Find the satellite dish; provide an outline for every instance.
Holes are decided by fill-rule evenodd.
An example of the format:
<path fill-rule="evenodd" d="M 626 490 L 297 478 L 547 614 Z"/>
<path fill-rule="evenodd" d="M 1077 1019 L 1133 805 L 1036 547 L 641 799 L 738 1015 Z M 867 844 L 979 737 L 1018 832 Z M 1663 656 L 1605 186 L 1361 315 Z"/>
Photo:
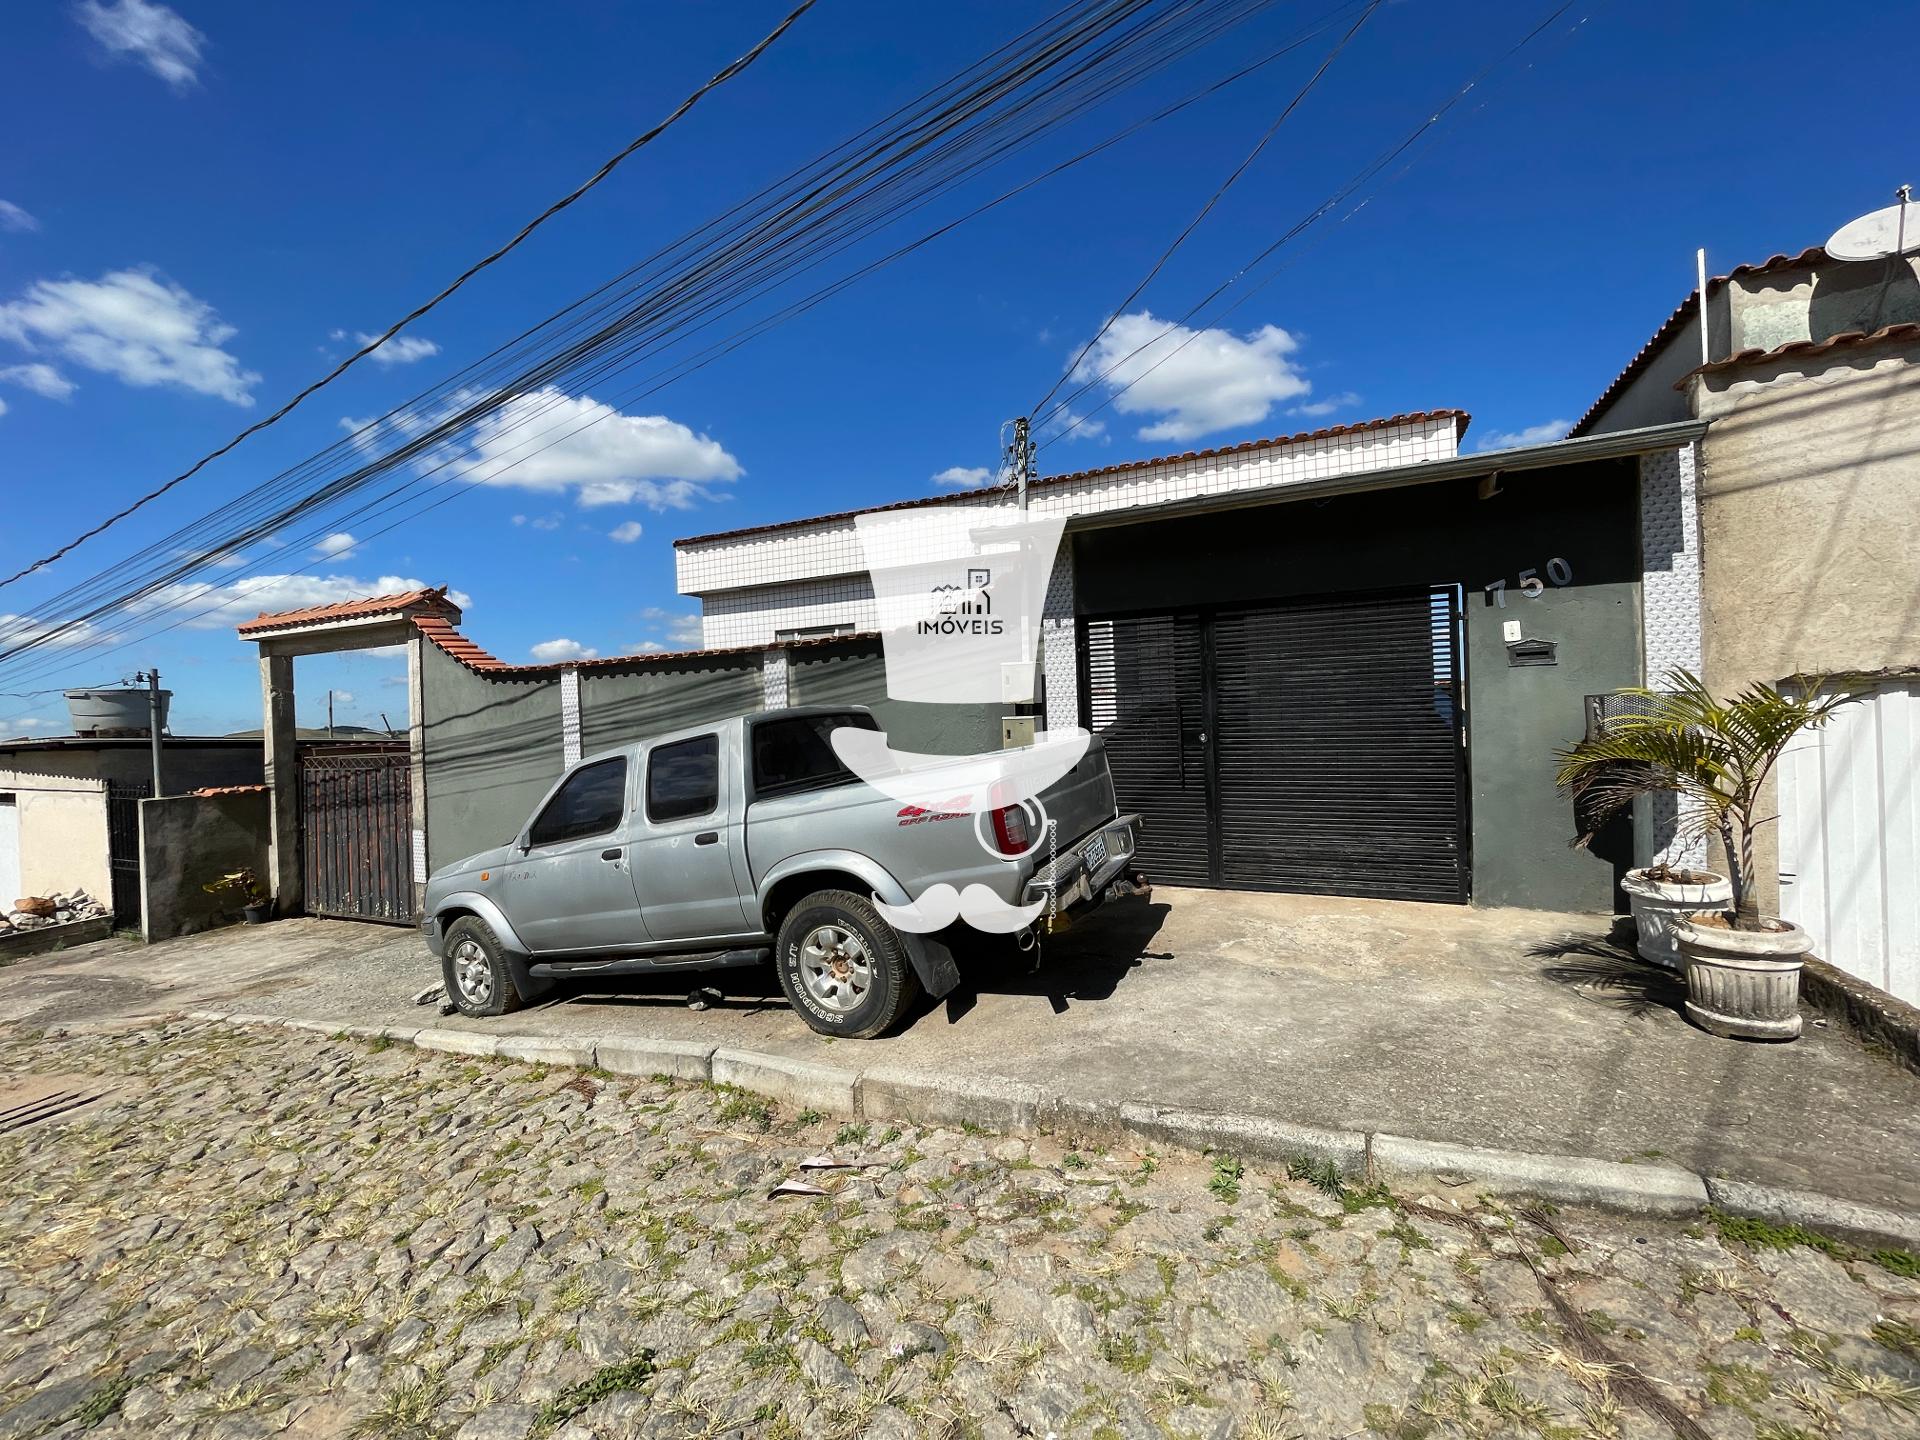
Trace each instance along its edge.
<path fill-rule="evenodd" d="M 1825 249 L 1832 258 L 1845 261 L 1866 260 L 1903 254 L 1920 247 L 1920 208 L 1911 204 L 1910 187 L 1901 186 L 1896 204 L 1857 218 L 1841 228 L 1826 243 Z"/>

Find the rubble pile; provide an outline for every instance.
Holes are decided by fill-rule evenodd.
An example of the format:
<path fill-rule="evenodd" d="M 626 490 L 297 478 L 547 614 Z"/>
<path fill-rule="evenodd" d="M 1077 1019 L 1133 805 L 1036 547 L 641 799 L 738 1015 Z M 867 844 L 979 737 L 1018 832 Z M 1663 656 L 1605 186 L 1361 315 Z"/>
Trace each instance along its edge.
<path fill-rule="evenodd" d="M 102 918 L 110 913 L 107 907 L 82 890 L 42 897 L 15 898 L 9 912 L 0 917 L 0 936 L 20 931 L 38 929 Z"/>

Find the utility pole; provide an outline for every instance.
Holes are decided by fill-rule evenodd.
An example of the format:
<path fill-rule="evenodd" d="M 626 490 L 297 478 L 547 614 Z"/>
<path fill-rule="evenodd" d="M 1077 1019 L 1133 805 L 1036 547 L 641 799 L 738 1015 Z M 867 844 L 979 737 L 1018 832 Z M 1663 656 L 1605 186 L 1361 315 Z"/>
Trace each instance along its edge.
<path fill-rule="evenodd" d="M 334 692 L 330 687 L 327 692 L 327 728 L 329 741 L 334 739 Z"/>
<path fill-rule="evenodd" d="M 1006 461 L 1007 467 L 1015 482 L 1019 507 L 1023 512 L 1028 506 L 1028 491 L 1035 465 L 1035 448 L 1032 442 L 1028 417 L 1022 416 L 1013 420 L 1013 440 L 1008 449 Z"/>
<path fill-rule="evenodd" d="M 161 696 L 159 687 L 160 675 L 156 669 L 135 674 L 135 681 L 145 681 L 149 687 L 150 739 L 153 795 L 158 797 L 164 794 L 162 779 L 162 723 Z"/>

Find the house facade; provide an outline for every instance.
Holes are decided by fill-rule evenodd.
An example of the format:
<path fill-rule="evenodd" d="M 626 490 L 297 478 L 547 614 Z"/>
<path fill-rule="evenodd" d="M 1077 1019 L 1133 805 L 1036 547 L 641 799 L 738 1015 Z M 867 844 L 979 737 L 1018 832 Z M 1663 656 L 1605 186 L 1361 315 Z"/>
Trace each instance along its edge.
<path fill-rule="evenodd" d="M 1761 903 L 1810 928 L 1823 958 L 1909 1001 L 1920 1001 L 1920 568 L 1912 558 L 1920 552 L 1920 257 L 1839 262 L 1818 248 L 1738 268 L 1707 283 L 1703 360 L 1700 295 L 1688 296 L 1575 428 L 1578 437 L 1690 419 L 1708 423 L 1698 449 L 1697 485 L 1702 559 L 1701 674 L 1714 691 L 1731 694 L 1748 684 L 1825 676 L 1851 685 L 1863 698 L 1789 752 L 1768 805 L 1781 819 L 1760 832 Z"/>

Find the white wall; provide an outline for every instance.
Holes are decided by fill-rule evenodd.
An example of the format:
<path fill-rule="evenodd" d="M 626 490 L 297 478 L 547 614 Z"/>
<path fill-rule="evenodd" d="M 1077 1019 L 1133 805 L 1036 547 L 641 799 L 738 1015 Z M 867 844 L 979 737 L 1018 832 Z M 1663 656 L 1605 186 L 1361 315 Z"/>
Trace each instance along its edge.
<path fill-rule="evenodd" d="M 1840 709 L 1827 727 L 1802 737 L 1783 757 L 1779 777 L 1780 914 L 1810 931 L 1816 956 L 1910 1003 L 1920 1004 L 1920 680 L 1880 683 L 1866 698 Z"/>
<path fill-rule="evenodd" d="M 15 794 L 20 839 L 18 889 L 0 897 L 0 903 L 9 905 L 17 898 L 85 890 L 103 903 L 110 903 L 111 890 L 105 788 L 103 782 L 84 778 L 0 770 L 0 792 Z"/>

